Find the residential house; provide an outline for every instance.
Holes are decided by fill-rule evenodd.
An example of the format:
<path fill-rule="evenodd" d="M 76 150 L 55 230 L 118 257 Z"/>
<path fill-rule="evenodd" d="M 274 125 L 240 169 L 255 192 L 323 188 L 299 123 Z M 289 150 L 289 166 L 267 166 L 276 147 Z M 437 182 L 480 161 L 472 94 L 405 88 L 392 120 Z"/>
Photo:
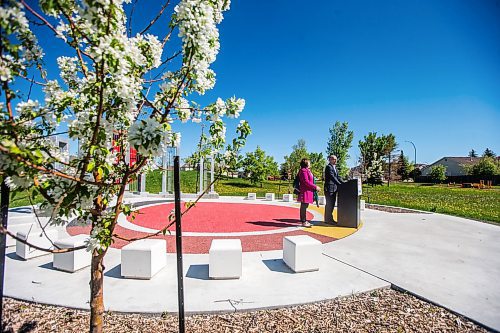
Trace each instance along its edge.
<path fill-rule="evenodd" d="M 480 161 L 480 157 L 444 157 L 433 163 L 422 168 L 422 176 L 429 176 L 430 173 L 433 166 L 442 165 L 446 166 L 446 176 L 450 177 L 455 176 L 466 176 L 467 172 L 464 167 L 466 165 L 474 165 Z"/>

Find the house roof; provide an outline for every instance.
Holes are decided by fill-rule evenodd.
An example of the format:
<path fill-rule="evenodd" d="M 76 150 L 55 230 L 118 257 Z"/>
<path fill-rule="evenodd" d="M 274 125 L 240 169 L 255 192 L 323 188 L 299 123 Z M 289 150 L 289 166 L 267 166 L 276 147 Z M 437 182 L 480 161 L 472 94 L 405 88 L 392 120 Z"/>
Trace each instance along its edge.
<path fill-rule="evenodd" d="M 446 156 L 448 157 L 443 157 L 431 164 L 427 165 L 422 168 L 422 171 L 426 169 L 430 168 L 435 165 L 440 163 L 442 161 L 450 161 L 454 162 L 459 165 L 472 165 L 477 163 L 482 158 L 480 157 L 452 157 Z"/>
<path fill-rule="evenodd" d="M 482 157 L 444 157 L 437 161 L 438 162 L 444 159 L 450 160 L 458 163 L 459 164 L 474 164 L 478 162 L 481 158 Z"/>

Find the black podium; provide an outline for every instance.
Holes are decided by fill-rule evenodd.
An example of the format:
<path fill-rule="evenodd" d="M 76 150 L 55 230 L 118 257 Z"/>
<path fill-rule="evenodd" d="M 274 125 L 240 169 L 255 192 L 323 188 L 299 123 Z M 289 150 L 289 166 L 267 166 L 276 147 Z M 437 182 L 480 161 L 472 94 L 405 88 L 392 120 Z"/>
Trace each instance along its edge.
<path fill-rule="evenodd" d="M 338 225 L 342 227 L 347 227 L 358 228 L 360 219 L 360 200 L 361 190 L 360 181 L 357 179 L 351 179 L 344 183 L 339 186 L 337 203 Z"/>

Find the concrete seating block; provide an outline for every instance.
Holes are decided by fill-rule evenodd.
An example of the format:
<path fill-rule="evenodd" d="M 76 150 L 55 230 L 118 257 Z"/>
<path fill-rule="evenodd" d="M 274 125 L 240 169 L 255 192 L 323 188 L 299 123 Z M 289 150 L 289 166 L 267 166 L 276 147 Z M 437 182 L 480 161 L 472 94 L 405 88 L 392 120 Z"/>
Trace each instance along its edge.
<path fill-rule="evenodd" d="M 294 201 L 293 194 L 283 194 L 283 201 L 286 202 L 292 202 Z"/>
<path fill-rule="evenodd" d="M 53 258 L 53 267 L 60 270 L 70 272 L 72 273 L 90 265 L 91 263 L 91 252 L 89 252 L 85 249 L 78 250 L 64 253 L 54 253 Z M 89 239 L 89 235 L 82 234 L 58 240 L 54 242 L 55 246 L 61 249 L 68 248 L 72 248 L 82 246 L 84 246 L 87 239 Z"/>
<path fill-rule="evenodd" d="M 240 239 L 213 239 L 211 245 L 209 252 L 209 277 L 213 279 L 236 279 L 241 277 L 242 271 L 242 248 Z"/>
<path fill-rule="evenodd" d="M 16 234 L 19 232 L 27 233 L 28 232 L 36 229 L 34 223 L 21 223 L 19 224 L 9 224 L 7 229 L 14 234 L 18 235 Z M 6 246 L 8 247 L 16 245 L 16 240 L 8 235 L 6 235 Z"/>
<path fill-rule="evenodd" d="M 323 205 L 327 204 L 326 203 L 326 199 L 325 196 L 318 196 L 318 204 Z"/>
<path fill-rule="evenodd" d="M 360 200 L 360 210 L 363 210 L 361 211 L 365 210 L 366 207 L 365 200 Z"/>
<path fill-rule="evenodd" d="M 132 242 L 121 249 L 121 275 L 126 278 L 150 279 L 164 267 L 166 266 L 166 248 L 167 244 L 166 240 L 160 239 L 145 239 Z"/>
<path fill-rule="evenodd" d="M 248 193 L 247 199 L 250 200 L 256 200 L 256 193 Z"/>
<path fill-rule="evenodd" d="M 274 201 L 275 199 L 275 193 L 266 193 L 265 198 L 266 201 Z"/>
<path fill-rule="evenodd" d="M 321 257 L 321 242 L 307 235 L 299 235 L 297 236 L 288 236 L 283 238 L 283 259 L 287 266 L 289 266 L 295 273 L 319 270 L 319 266 Z"/>
<path fill-rule="evenodd" d="M 57 239 L 58 235 L 58 231 L 54 229 L 49 229 L 44 232 L 40 230 L 34 231 L 33 230 L 27 231 L 20 231 L 16 233 L 17 237 L 39 247 L 49 249 L 53 248 L 51 241 L 53 242 Z M 50 252 L 41 251 L 34 248 L 17 240 L 16 243 L 16 255 L 26 260 L 32 258 L 40 256 L 49 254 Z"/>

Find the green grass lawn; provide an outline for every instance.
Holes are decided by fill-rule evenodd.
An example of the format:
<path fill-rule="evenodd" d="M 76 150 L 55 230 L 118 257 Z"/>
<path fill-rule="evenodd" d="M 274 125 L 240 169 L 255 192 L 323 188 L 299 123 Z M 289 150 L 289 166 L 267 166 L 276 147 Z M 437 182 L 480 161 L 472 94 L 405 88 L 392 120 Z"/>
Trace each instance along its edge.
<path fill-rule="evenodd" d="M 219 195 L 230 196 L 245 196 L 250 192 L 255 192 L 258 197 L 264 197 L 266 193 L 275 193 L 277 197 L 281 198 L 282 194 L 288 193 L 289 183 L 284 181 L 265 181 L 261 184 L 251 184 L 248 180 L 237 178 L 222 178 L 217 181 L 215 185 L 215 190 Z M 195 193 L 197 184 L 198 174 L 196 171 L 183 171 L 181 174 L 181 192 L 186 193 Z M 151 193 L 157 193 L 161 191 L 161 171 L 153 171 L 152 173 L 148 174 L 146 182 L 146 190 Z M 290 182 L 290 191 L 292 191 L 291 184 Z"/>
<path fill-rule="evenodd" d="M 451 187 L 444 185 L 437 185 L 406 183 L 392 183 L 390 187 L 386 185 L 378 186 L 364 186 L 362 198 L 368 203 L 378 204 L 417 209 L 426 211 L 435 212 L 493 222 L 500 223 L 500 186 L 492 189 L 478 189 Z M 248 180 L 236 178 L 223 178 L 216 182 L 215 189 L 219 195 L 230 196 L 245 196 L 250 192 L 256 192 L 258 197 L 264 197 L 267 192 L 275 193 L 277 198 L 281 198 L 283 194 L 292 191 L 291 184 L 284 181 L 265 181 L 261 184 L 252 184 Z M 181 173 L 181 192 L 186 193 L 196 193 L 197 171 L 186 171 Z M 158 170 L 147 175 L 146 190 L 151 193 L 159 193 L 161 189 L 161 174 Z M 29 201 L 27 197 L 28 192 L 19 193 L 11 202 L 9 206 L 14 207 L 29 205 Z M 41 202 L 41 198 L 37 196 L 33 203 Z"/>
<path fill-rule="evenodd" d="M 362 197 L 366 202 L 393 206 L 411 208 L 427 211 L 447 214 L 469 218 L 500 223 L 500 189 L 498 186 L 491 189 L 478 189 L 454 187 L 449 187 L 445 185 L 437 185 L 406 183 L 396 183 L 389 186 L 385 185 L 379 186 L 364 186 Z"/>

